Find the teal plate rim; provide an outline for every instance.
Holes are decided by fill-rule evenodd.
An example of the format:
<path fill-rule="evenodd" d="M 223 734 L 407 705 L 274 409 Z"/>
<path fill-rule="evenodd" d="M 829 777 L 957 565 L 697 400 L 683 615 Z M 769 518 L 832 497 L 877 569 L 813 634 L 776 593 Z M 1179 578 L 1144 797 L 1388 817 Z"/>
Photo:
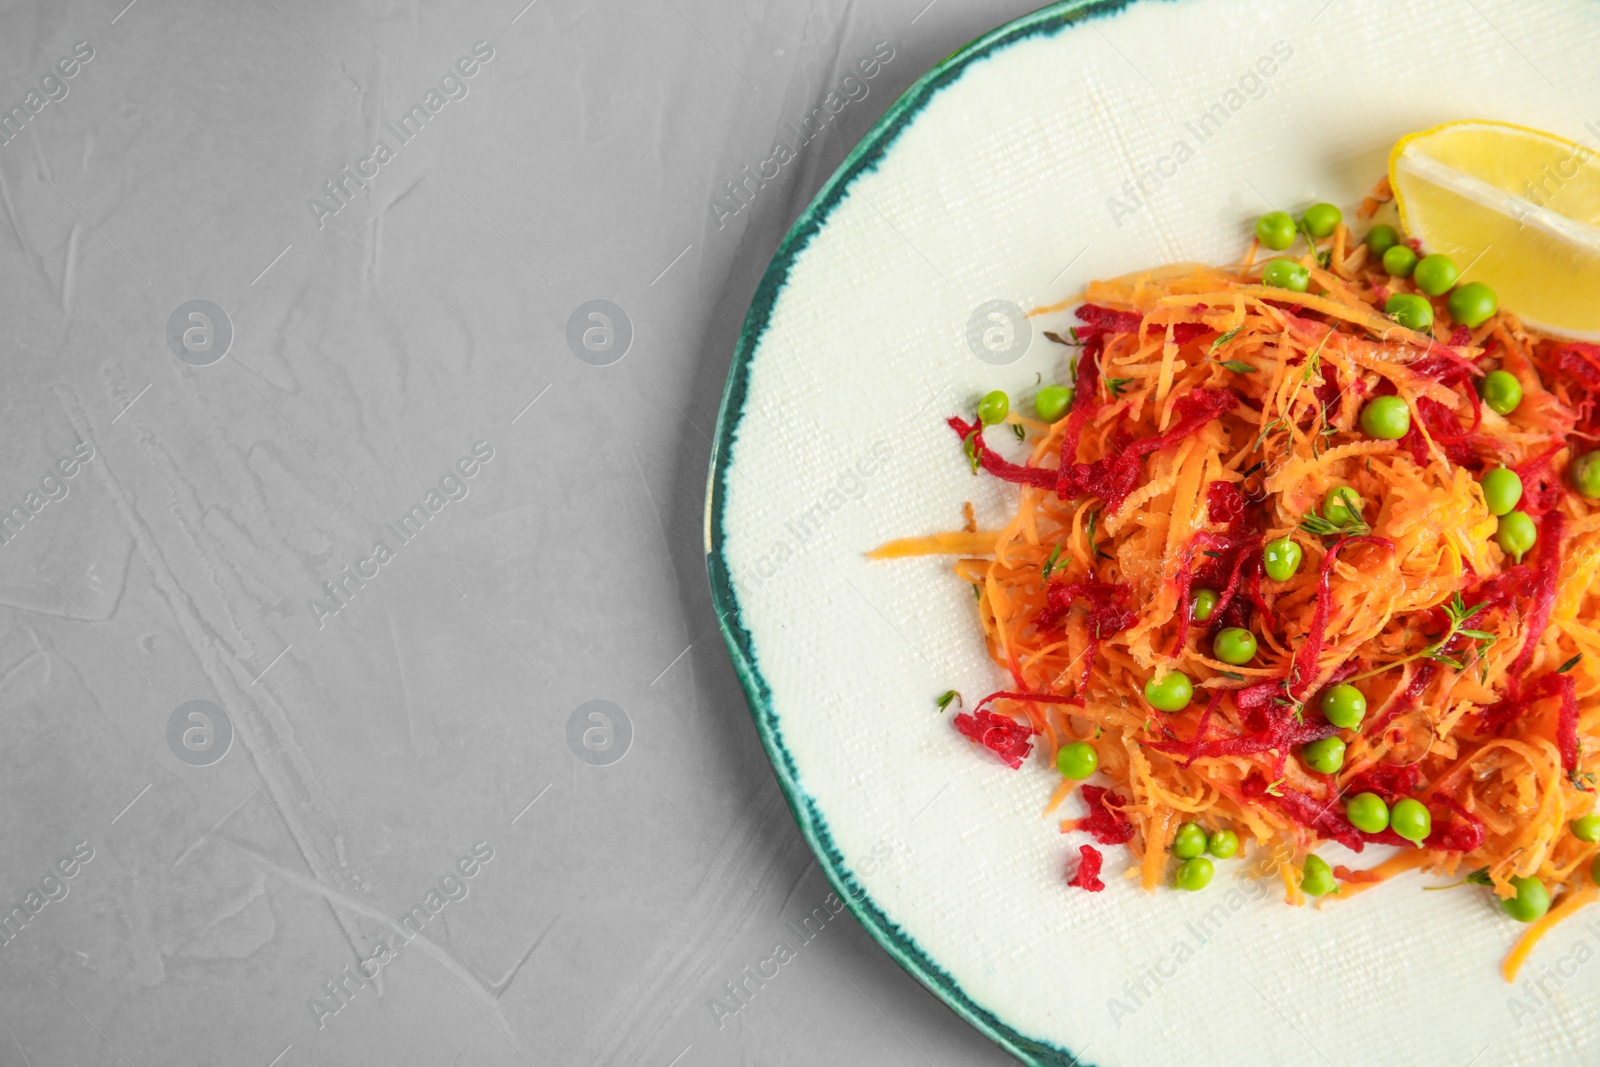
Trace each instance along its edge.
<path fill-rule="evenodd" d="M 744 626 L 735 589 L 724 556 L 724 484 L 736 433 L 744 411 L 753 356 L 797 257 L 821 229 L 856 177 L 876 168 L 901 133 L 940 91 L 957 80 L 969 64 L 991 57 L 1010 45 L 1038 36 L 1050 36 L 1094 18 L 1118 12 L 1137 0 L 1061 0 L 980 36 L 935 65 L 897 99 L 853 149 L 789 230 L 762 276 L 743 324 L 721 401 L 707 483 L 706 555 L 713 605 L 757 729 L 789 807 L 832 887 L 871 936 L 902 966 L 969 1023 L 1031 1067 L 1089 1067 L 1069 1051 L 1023 1034 L 974 1001 L 909 934 L 892 922 L 857 881 L 834 842 L 825 816 L 801 786 L 793 758 L 783 742 L 781 724 L 771 705 L 771 692 L 760 669 L 753 636 Z"/>

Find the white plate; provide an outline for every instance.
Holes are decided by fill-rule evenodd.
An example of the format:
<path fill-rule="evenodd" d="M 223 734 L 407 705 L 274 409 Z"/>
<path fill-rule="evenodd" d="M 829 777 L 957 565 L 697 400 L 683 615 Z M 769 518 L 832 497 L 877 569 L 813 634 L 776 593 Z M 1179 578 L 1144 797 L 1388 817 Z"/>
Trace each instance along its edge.
<path fill-rule="evenodd" d="M 997 386 L 1021 394 L 1062 369 L 1062 352 L 1033 323 L 1031 344 L 1009 365 L 979 359 L 966 340 L 972 312 L 992 299 L 1040 307 L 1096 278 L 1179 260 L 1230 261 L 1259 213 L 1325 199 L 1352 209 L 1383 173 L 1388 148 L 1406 132 L 1469 116 L 1523 123 L 1596 145 L 1600 132 L 1600 3 L 1556 0 L 1533 6 L 1458 0 L 1396 4 L 1364 0 L 1190 0 L 1091 5 L 1073 0 L 999 29 L 941 63 L 895 104 L 797 222 L 762 281 L 729 376 L 708 493 L 707 546 L 714 596 L 759 729 L 799 823 L 840 894 L 888 951 L 966 1018 L 1030 1064 L 1230 1063 L 1577 1064 L 1600 1060 L 1600 907 L 1566 924 L 1542 944 L 1516 988 L 1502 982 L 1497 966 L 1521 930 L 1476 890 L 1424 894 L 1415 875 L 1322 909 L 1292 908 L 1224 863 L 1207 892 L 1147 894 L 1122 878 L 1123 849 L 1107 850 L 1107 891 L 1094 896 L 1066 887 L 1062 869 L 1080 841 L 1039 814 L 1057 778 L 1038 756 L 1016 773 L 982 757 L 933 706 L 944 689 L 982 695 L 1002 682 L 982 649 L 969 589 L 938 559 L 869 564 L 862 553 L 890 538 L 956 528 L 966 499 L 992 529 L 1014 504 L 1014 489 L 970 474 L 943 419 Z"/>

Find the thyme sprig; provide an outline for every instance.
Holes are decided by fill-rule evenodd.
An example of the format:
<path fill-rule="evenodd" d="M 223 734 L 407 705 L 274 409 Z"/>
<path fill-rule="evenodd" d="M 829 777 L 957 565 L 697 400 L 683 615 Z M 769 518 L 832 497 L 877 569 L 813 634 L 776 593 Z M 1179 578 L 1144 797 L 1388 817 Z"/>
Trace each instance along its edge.
<path fill-rule="evenodd" d="M 1463 659 L 1451 655 L 1444 650 L 1458 637 L 1467 637 L 1474 643 L 1473 650 L 1476 658 L 1481 661 L 1489 649 L 1498 639 L 1496 635 L 1477 629 L 1469 628 L 1466 624 L 1487 606 L 1487 601 L 1467 607 L 1458 590 L 1444 606 L 1448 621 L 1447 629 L 1441 637 L 1416 652 L 1349 679 L 1353 682 L 1368 678 L 1417 659 L 1427 658 L 1461 671 L 1467 665 Z"/>

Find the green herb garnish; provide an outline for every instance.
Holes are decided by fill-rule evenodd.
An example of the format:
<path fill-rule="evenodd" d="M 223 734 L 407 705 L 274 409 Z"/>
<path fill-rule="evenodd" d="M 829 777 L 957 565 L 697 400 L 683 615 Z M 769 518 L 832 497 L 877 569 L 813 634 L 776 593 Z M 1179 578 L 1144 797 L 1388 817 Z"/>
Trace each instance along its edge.
<path fill-rule="evenodd" d="M 1483 886 L 1492 886 L 1492 880 L 1488 874 L 1488 867 L 1482 867 L 1466 875 L 1461 881 L 1447 885 L 1441 886 L 1423 887 L 1427 891 L 1436 891 L 1456 888 L 1462 885 L 1471 884 Z"/>
<path fill-rule="evenodd" d="M 1361 518 L 1354 516 L 1337 523 L 1331 521 L 1314 512 L 1302 519 L 1299 528 L 1304 531 L 1315 536 L 1330 537 L 1358 536 L 1370 533 L 1371 527 Z"/>
<path fill-rule="evenodd" d="M 1098 549 L 1096 542 L 1096 533 L 1099 511 L 1092 511 L 1089 515 L 1086 525 L 1086 532 L 1089 545 L 1091 559 L 1096 558 L 1102 558 L 1109 559 L 1113 558 L 1110 554 Z"/>
<path fill-rule="evenodd" d="M 1309 353 L 1302 381 L 1308 383 L 1312 375 L 1320 372 L 1320 352 L 1327 342 L 1336 331 L 1331 326 L 1329 331 L 1315 349 Z"/>
<path fill-rule="evenodd" d="M 1061 547 L 1059 542 L 1053 549 L 1050 555 L 1042 567 L 1041 588 L 1045 585 L 1056 566 L 1060 555 Z"/>
<path fill-rule="evenodd" d="M 1347 681 L 1353 682 L 1376 675 L 1400 665 L 1421 658 L 1427 658 L 1448 665 L 1459 672 L 1465 668 L 1465 662 L 1444 652 L 1445 647 L 1458 636 L 1466 637 L 1475 642 L 1473 650 L 1479 661 L 1497 639 L 1496 635 L 1467 627 L 1466 623 L 1483 610 L 1487 602 L 1481 602 L 1470 607 L 1465 605 L 1458 590 L 1444 606 L 1449 622 L 1447 630 L 1440 638 L 1414 653 L 1375 669 L 1358 675 Z"/>

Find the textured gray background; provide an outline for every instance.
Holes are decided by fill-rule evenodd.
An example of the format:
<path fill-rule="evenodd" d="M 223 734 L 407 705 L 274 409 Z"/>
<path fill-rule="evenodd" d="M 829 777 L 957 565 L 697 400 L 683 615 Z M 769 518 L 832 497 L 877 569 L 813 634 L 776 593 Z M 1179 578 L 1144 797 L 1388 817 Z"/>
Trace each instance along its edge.
<path fill-rule="evenodd" d="M 1010 1062 L 890 962 L 846 913 L 808 942 L 795 931 L 829 893 L 768 769 L 710 611 L 701 544 L 703 489 L 717 402 L 741 318 L 765 263 L 798 211 L 888 104 L 928 66 L 976 35 L 1031 8 L 1027 0 L 670 0 L 314 3 L 309 0 L 38 0 L 0 5 L 0 109 L 24 108 L 0 154 L 0 277 L 4 282 L 0 510 L 19 508 L 0 548 L 1 913 L 19 909 L 0 954 L 0 1064 L 283 1064 L 962 1064 Z M 739 213 L 721 221 L 712 203 L 882 43 L 895 53 L 856 99 Z M 623 360 L 594 367 L 568 350 L 568 317 L 593 298 L 621 306 L 635 335 Z M 408 144 L 388 130 L 481 40 L 494 50 Z M 168 346 L 168 318 L 192 299 L 219 305 L 234 335 L 223 358 L 198 319 L 189 363 Z M 797 953 L 734 1018 L 719 1020 L 711 1001 L 783 940 Z M 366 963 L 443 881 L 422 934 L 384 963 Z M 336 201 L 323 188 L 383 140 L 394 156 Z M 408 543 L 389 529 L 442 482 L 451 494 Z M 360 587 L 347 574 L 381 538 L 394 553 Z M 177 707 L 199 699 L 219 709 L 170 731 Z M 574 714 L 591 699 L 612 702 L 610 747 L 603 721 Z M 476 447 L 493 456 L 462 480 L 445 477 Z M 446 882 L 474 849 L 493 858 Z M 57 69 L 85 41 L 94 58 Z"/>

